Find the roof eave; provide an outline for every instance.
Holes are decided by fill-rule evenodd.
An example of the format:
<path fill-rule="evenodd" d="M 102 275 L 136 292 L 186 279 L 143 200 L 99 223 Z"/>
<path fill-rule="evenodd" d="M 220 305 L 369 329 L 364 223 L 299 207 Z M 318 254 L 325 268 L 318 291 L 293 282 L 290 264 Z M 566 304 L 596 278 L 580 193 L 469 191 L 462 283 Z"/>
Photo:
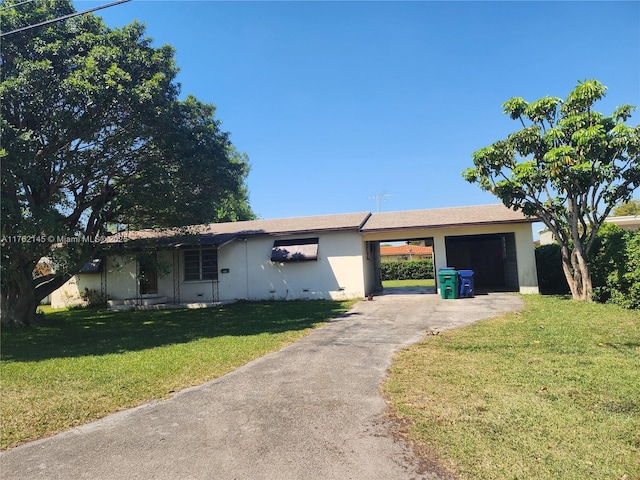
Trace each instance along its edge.
<path fill-rule="evenodd" d="M 502 220 L 498 221 L 475 222 L 452 224 L 416 225 L 408 226 L 388 227 L 384 227 L 372 229 L 362 229 L 360 234 L 377 233 L 388 231 L 411 230 L 423 230 L 446 229 L 483 226 L 485 226 L 530 223 L 534 223 L 540 220 L 536 218 L 527 218 L 525 219 Z"/>

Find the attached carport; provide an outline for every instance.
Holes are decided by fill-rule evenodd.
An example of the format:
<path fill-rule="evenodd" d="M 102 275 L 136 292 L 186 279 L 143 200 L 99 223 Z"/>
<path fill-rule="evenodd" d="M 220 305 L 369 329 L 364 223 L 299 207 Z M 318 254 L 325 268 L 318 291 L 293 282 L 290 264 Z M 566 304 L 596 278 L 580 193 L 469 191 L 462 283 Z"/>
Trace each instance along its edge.
<path fill-rule="evenodd" d="M 446 267 L 475 270 L 476 290 L 493 291 L 509 290 L 524 293 L 538 293 L 537 277 L 532 229 L 531 225 L 537 219 L 526 217 L 500 204 L 492 205 L 393 212 L 373 213 L 360 230 L 370 262 L 365 269 L 365 289 L 369 294 L 381 290 L 379 270 L 380 260 L 375 258 L 379 243 L 384 241 L 423 238 L 433 238 L 435 270 Z M 437 290 L 440 287 L 436 278 Z"/>

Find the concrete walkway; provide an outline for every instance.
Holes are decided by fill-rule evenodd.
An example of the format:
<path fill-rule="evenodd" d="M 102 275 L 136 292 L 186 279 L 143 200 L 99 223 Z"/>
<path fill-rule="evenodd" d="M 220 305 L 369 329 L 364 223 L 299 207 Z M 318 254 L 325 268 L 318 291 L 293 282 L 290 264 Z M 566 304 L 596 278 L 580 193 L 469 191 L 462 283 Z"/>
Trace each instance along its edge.
<path fill-rule="evenodd" d="M 423 338 L 425 331 L 450 329 L 504 312 L 522 308 L 522 300 L 518 295 L 498 293 L 468 299 L 444 300 L 433 294 L 400 294 L 396 293 L 357 303 L 351 311 L 288 347 L 250 363 L 215 381 L 180 392 L 170 399 L 129 410 L 55 436 L 15 448 L 0 455 L 0 479 L 25 479 L 127 479 L 300 480 L 348 480 L 438 479 L 437 473 L 425 471 L 408 446 L 392 434 L 395 424 L 386 415 L 386 405 L 378 391 L 394 352 Z"/>

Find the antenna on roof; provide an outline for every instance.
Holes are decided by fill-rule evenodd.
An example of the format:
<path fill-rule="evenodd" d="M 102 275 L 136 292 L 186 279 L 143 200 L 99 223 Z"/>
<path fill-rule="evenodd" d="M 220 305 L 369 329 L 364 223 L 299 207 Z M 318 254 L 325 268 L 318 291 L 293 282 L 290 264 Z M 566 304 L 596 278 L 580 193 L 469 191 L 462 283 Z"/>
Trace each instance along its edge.
<path fill-rule="evenodd" d="M 383 200 L 387 197 L 393 196 L 391 195 L 393 194 L 388 194 L 384 192 L 383 192 L 376 195 L 368 197 L 370 199 L 374 199 L 376 200 L 377 208 L 377 212 L 380 212 L 381 204 Z"/>

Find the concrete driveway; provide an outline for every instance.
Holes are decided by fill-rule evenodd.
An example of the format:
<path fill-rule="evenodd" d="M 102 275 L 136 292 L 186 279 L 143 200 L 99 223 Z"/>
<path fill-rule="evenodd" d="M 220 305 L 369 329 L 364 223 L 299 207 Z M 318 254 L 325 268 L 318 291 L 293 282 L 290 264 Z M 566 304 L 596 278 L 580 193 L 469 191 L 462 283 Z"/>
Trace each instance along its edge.
<path fill-rule="evenodd" d="M 423 338 L 425 331 L 450 329 L 501 313 L 522 308 L 522 298 L 513 294 L 495 293 L 468 299 L 444 300 L 433 294 L 399 294 L 374 297 L 373 301 L 361 301 L 349 312 L 288 347 L 250 363 L 219 379 L 181 392 L 166 401 L 151 403 L 106 418 L 52 437 L 15 448 L 0 455 L 0 477 L 4 479 L 151 479 L 158 480 L 215 479 L 268 480 L 332 479 L 347 480 L 438 479 L 437 473 L 426 471 L 408 445 L 393 435 L 395 424 L 386 414 L 387 408 L 378 391 L 394 352 Z"/>

